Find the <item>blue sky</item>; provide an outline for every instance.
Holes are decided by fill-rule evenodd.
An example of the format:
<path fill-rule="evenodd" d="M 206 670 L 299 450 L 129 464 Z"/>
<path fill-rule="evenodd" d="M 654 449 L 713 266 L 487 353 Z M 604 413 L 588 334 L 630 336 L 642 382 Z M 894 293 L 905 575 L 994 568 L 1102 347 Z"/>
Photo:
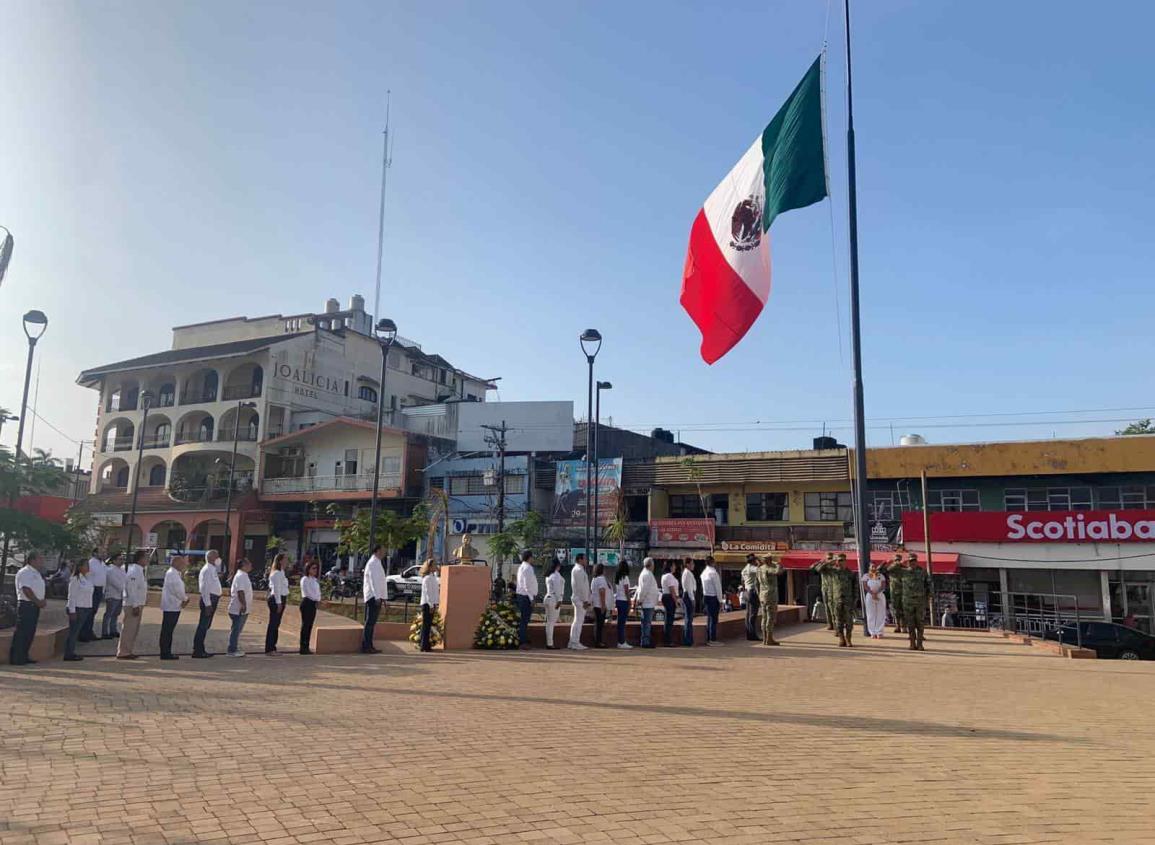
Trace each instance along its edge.
<path fill-rule="evenodd" d="M 589 325 L 605 335 L 598 375 L 615 383 L 602 408 L 619 425 L 680 429 L 685 440 L 718 450 L 803 447 L 827 420 L 844 443 L 851 435 L 846 276 L 843 62 L 840 7 L 832 9 L 827 103 L 833 201 L 780 217 L 774 227 L 774 288 L 767 309 L 746 339 L 713 368 L 697 358 L 697 332 L 676 301 L 690 223 L 700 204 L 768 121 L 822 46 L 826 0 L 708 3 L 49 3 L 4 0 L 0 87 L 0 221 L 17 236 L 16 255 L 0 294 L 0 405 L 17 407 L 25 351 L 18 318 L 29 307 L 47 311 L 52 324 L 40 346 L 40 414 L 66 436 L 38 422 L 34 442 L 64 457 L 93 432 L 96 397 L 73 382 L 84 367 L 168 348 L 172 325 L 233 315 L 319 310 L 327 296 L 372 295 L 384 92 L 392 88 L 396 145 L 389 189 L 382 310 L 409 336 L 473 373 L 502 377 L 502 400 L 569 399 L 584 407 L 584 366 L 576 336 Z M 855 6 L 855 68 L 865 375 L 871 443 L 889 443 L 893 434 L 919 430 L 934 442 L 1108 433 L 1151 403 L 1146 358 L 1155 297 L 1151 268 L 1155 122 L 1146 35 L 1155 24 L 1151 3 L 1118 3 L 1105 15 L 1070 2 L 927 2 L 872 0 Z"/>

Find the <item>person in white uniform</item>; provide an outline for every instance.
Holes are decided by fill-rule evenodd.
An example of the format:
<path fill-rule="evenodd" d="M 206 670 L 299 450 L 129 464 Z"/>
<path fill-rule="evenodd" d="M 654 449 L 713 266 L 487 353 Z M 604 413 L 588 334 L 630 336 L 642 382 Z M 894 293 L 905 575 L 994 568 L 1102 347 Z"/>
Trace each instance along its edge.
<path fill-rule="evenodd" d="M 586 558 L 584 554 L 578 554 L 575 558 L 575 564 L 571 572 L 571 601 L 574 612 L 574 619 L 571 624 L 568 648 L 576 650 L 584 650 L 588 648 L 581 643 L 581 635 L 586 613 L 592 606 L 590 584 L 588 575 L 585 568 Z"/>
<path fill-rule="evenodd" d="M 652 633 L 652 625 L 654 613 L 661 594 L 656 576 L 653 571 L 655 560 L 651 557 L 646 557 L 643 561 L 638 580 L 637 592 L 635 598 L 635 606 L 640 609 L 641 619 L 640 647 L 650 649 L 654 648 Z"/>
<path fill-rule="evenodd" d="M 519 611 L 518 635 L 520 649 L 529 650 L 528 628 L 533 606 L 539 590 L 539 585 L 532 561 L 533 555 L 532 550 L 526 549 L 521 552 L 521 561 L 516 574 L 516 585 L 515 598 Z"/>
<path fill-rule="evenodd" d="M 214 656 L 205 649 L 205 640 L 213 619 L 217 610 L 222 593 L 220 578 L 220 554 L 215 550 L 209 550 L 206 555 L 204 564 L 198 574 L 198 587 L 200 595 L 198 604 L 199 610 L 199 617 L 193 643 L 192 658 L 208 658 Z"/>
<path fill-rule="evenodd" d="M 69 618 L 69 627 L 63 659 L 67 661 L 79 661 L 83 659 L 75 650 L 82 631 L 90 621 L 93 613 L 94 589 L 89 578 L 89 562 L 80 562 L 75 567 L 69 582 L 66 610 Z"/>
<path fill-rule="evenodd" d="M 278 655 L 277 646 L 279 635 L 279 627 L 284 613 L 289 592 L 289 584 L 285 569 L 287 558 L 286 553 L 278 553 L 272 562 L 267 596 L 267 602 L 269 610 L 269 618 L 266 629 L 265 654 L 272 657 Z"/>
<path fill-rule="evenodd" d="M 299 651 L 300 655 L 311 655 L 310 641 L 318 607 L 321 600 L 321 593 L 319 579 L 320 564 L 316 561 L 310 561 L 306 566 L 300 582 L 301 601 L 300 608 L 301 624 L 300 628 Z"/>
<path fill-rule="evenodd" d="M 189 564 L 186 557 L 178 555 L 173 557 L 164 578 L 161 597 L 162 623 L 160 635 L 160 659 L 165 660 L 176 660 L 180 658 L 172 652 L 172 640 L 181 612 L 189 602 L 183 579 L 183 574 Z"/>
<path fill-rule="evenodd" d="M 123 553 L 116 553 L 107 561 L 105 572 L 106 582 L 104 592 L 104 613 L 101 625 L 101 639 L 114 639 L 120 637 L 119 624 L 119 619 L 123 603 L 123 596 L 126 578 L 125 570 L 123 566 L 124 557 Z"/>
<path fill-rule="evenodd" d="M 79 642 L 90 642 L 101 638 L 96 635 L 93 628 L 95 616 L 95 608 L 102 606 L 104 589 L 106 582 L 106 566 L 99 556 L 99 548 L 93 548 L 90 558 L 87 563 L 88 570 L 86 576 L 86 580 L 93 590 L 93 597 L 92 612 L 88 614 L 79 634 Z"/>
<path fill-rule="evenodd" d="M 29 654 L 35 635 L 41 610 L 46 606 L 46 584 L 41 573 L 42 557 L 37 551 L 29 551 L 25 556 L 24 565 L 17 571 L 15 579 L 15 588 L 17 600 L 17 618 L 9 653 L 9 664 L 15 666 L 35 664 L 37 661 L 30 659 Z"/>
<path fill-rule="evenodd" d="M 693 646 L 694 642 L 693 633 L 693 620 L 697 586 L 693 571 L 694 563 L 692 559 L 687 557 L 684 563 L 681 577 L 682 597 L 684 616 L 683 646 Z"/>
<path fill-rule="evenodd" d="M 560 616 L 560 605 L 564 595 L 564 579 L 561 573 L 562 564 L 555 560 L 552 564 L 546 580 L 546 594 L 544 599 L 545 613 L 545 628 L 546 648 L 554 651 L 558 648 L 554 643 L 554 629 Z"/>
<path fill-rule="evenodd" d="M 861 579 L 865 596 L 865 611 L 868 633 L 872 638 L 880 639 L 884 636 L 887 614 L 887 600 L 884 591 L 886 587 L 886 577 L 882 575 L 876 562 L 871 561 L 869 570 Z"/>
<path fill-rule="evenodd" d="M 363 596 L 365 608 L 365 619 L 360 652 L 371 654 L 380 652 L 373 644 L 374 632 L 381 606 L 387 597 L 386 577 L 382 560 L 385 548 L 380 544 L 375 546 L 363 572 Z"/>
<path fill-rule="evenodd" d="M 706 645 L 716 646 L 721 644 L 718 639 L 718 629 L 719 617 L 724 594 L 721 578 L 714 564 L 713 556 L 707 558 L 701 577 L 703 598 L 707 613 L 706 638 Z"/>
<path fill-rule="evenodd" d="M 230 586 L 230 600 L 227 610 L 230 617 L 231 625 L 227 651 L 227 656 L 237 658 L 245 656 L 245 652 L 239 649 L 239 639 L 253 606 L 253 590 L 249 573 L 253 564 L 245 557 L 241 557 Z"/>
<path fill-rule="evenodd" d="M 433 613 L 439 602 L 440 585 L 436 562 L 431 558 L 425 561 L 419 571 L 421 578 L 421 586 L 420 603 L 422 618 L 420 641 L 420 651 L 425 652 L 432 652 L 432 646 L 431 637 L 432 633 Z"/>
<path fill-rule="evenodd" d="M 148 553 L 144 550 L 138 550 L 134 553 L 125 575 L 125 583 L 123 595 L 124 607 L 124 621 L 117 649 L 117 658 L 125 660 L 136 659 L 135 647 L 144 608 L 147 602 L 148 588 L 145 566 Z"/>

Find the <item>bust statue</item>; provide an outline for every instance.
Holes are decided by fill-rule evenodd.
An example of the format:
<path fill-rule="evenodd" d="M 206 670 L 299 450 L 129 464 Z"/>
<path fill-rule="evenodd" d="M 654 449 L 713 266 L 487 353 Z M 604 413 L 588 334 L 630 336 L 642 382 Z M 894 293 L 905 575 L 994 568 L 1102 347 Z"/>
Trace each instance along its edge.
<path fill-rule="evenodd" d="M 476 557 L 476 552 L 471 543 L 471 536 L 468 532 L 462 535 L 461 545 L 454 551 L 453 556 L 456 563 L 460 564 L 471 565 Z"/>

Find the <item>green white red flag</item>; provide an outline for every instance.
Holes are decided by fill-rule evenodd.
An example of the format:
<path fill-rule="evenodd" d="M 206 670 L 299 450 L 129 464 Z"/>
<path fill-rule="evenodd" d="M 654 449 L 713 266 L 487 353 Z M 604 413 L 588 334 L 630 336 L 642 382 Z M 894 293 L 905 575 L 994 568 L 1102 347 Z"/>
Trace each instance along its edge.
<path fill-rule="evenodd" d="M 685 266 L 680 302 L 702 333 L 701 356 L 709 365 L 721 358 L 745 335 L 764 307 L 771 289 L 770 227 L 778 213 L 814 204 L 827 196 L 822 120 L 822 57 L 818 58 L 770 123 L 717 188 L 709 196 L 693 222 Z"/>

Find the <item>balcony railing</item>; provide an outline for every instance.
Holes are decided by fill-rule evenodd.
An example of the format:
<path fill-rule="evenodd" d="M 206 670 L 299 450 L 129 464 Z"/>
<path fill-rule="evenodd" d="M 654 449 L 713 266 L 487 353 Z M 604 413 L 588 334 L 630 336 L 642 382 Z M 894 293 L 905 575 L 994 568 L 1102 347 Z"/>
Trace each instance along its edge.
<path fill-rule="evenodd" d="M 111 447 L 111 451 L 128 451 L 132 449 L 134 445 L 134 436 L 130 435 L 126 436 L 120 436 L 110 439 L 109 444 Z"/>
<path fill-rule="evenodd" d="M 259 397 L 261 394 L 261 385 L 234 385 L 224 387 L 223 396 L 223 400 L 240 400 Z"/>
<path fill-rule="evenodd" d="M 236 440 L 243 442 L 255 442 L 257 439 L 257 430 L 248 426 L 243 426 L 238 431 L 234 429 L 221 429 L 218 433 L 216 439 L 219 441 L 227 441 L 231 442 L 234 438 L 234 432 L 236 435 Z"/>
<path fill-rule="evenodd" d="M 284 478 L 265 478 L 261 485 L 261 492 L 267 494 L 287 494 L 344 491 L 363 491 L 367 493 L 373 489 L 373 473 L 351 475 L 308 476 Z M 381 473 L 378 485 L 378 491 L 399 488 L 401 483 L 400 473 Z"/>
<path fill-rule="evenodd" d="M 181 405 L 188 405 L 208 403 L 217 401 L 217 390 L 210 390 L 208 391 L 187 391 L 181 395 L 180 402 Z"/>
<path fill-rule="evenodd" d="M 149 449 L 162 448 L 167 448 L 169 445 L 169 435 L 163 434 L 161 435 L 151 435 L 144 438 L 143 448 Z"/>
<path fill-rule="evenodd" d="M 194 431 L 186 431 L 178 432 L 174 441 L 174 445 L 180 445 L 194 443 L 210 442 L 214 439 L 212 430 L 199 429 Z"/>

